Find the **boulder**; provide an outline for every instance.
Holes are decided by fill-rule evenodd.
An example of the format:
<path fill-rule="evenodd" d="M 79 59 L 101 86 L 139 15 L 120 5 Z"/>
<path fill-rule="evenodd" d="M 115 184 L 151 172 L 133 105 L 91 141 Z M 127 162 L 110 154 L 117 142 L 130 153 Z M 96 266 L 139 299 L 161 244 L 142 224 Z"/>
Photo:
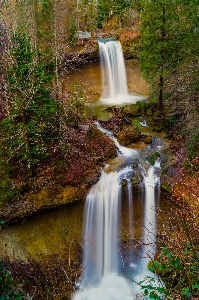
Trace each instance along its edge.
<path fill-rule="evenodd" d="M 133 142 L 139 141 L 141 134 L 140 130 L 134 128 L 136 127 L 132 126 L 128 126 L 124 128 L 119 132 L 119 133 L 117 137 L 118 141 L 121 145 L 126 146 L 132 143 Z"/>
<path fill-rule="evenodd" d="M 146 136 L 144 140 L 145 143 L 147 144 L 151 144 L 152 142 L 152 136 Z"/>

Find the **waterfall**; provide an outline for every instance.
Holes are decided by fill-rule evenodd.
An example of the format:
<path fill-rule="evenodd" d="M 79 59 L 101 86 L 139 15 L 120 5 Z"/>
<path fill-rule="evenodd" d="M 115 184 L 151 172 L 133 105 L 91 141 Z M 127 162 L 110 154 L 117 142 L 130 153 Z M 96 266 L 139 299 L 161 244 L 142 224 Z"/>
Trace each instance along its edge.
<path fill-rule="evenodd" d="M 117 95 L 121 95 L 126 96 L 128 95 L 126 72 L 123 54 L 121 44 L 119 41 L 115 41 L 111 40 L 113 41 L 102 42 L 100 41 L 98 42 L 99 46 L 100 57 L 101 59 L 102 73 L 103 87 L 105 87 L 105 78 L 107 79 L 108 83 L 108 93 L 110 98 L 112 99 L 116 98 Z"/>
<path fill-rule="evenodd" d="M 114 172 L 107 174 L 103 172 L 97 184 L 92 189 L 88 195 L 86 200 L 85 217 L 85 226 L 84 249 L 84 271 L 83 284 L 87 286 L 88 285 L 95 284 L 99 281 L 101 277 L 112 272 L 118 272 L 118 255 L 117 250 L 118 246 L 118 217 L 120 197 L 121 192 L 120 173 Z"/>
<path fill-rule="evenodd" d="M 156 224 L 155 203 L 155 190 L 156 182 L 157 184 L 159 178 L 154 174 L 154 167 L 150 167 L 146 175 L 143 175 L 144 179 L 145 187 L 145 202 L 144 223 L 144 232 L 143 236 L 144 248 L 144 255 L 142 255 L 147 257 L 143 260 L 143 271 L 144 273 L 147 269 L 148 262 L 154 257 L 156 248 L 155 246 L 156 236 Z"/>
<path fill-rule="evenodd" d="M 128 300 L 133 300 L 132 292 L 126 280 L 119 275 L 119 256 L 118 249 L 119 221 L 121 194 L 122 180 L 127 179 L 132 176 L 132 168 L 128 165 L 127 167 L 117 172 L 111 172 L 107 174 L 103 171 L 98 182 L 91 190 L 86 198 L 85 211 L 84 251 L 82 287 L 83 289 L 75 295 L 74 300 L 119 300 L 123 299 Z"/>
<path fill-rule="evenodd" d="M 140 167 L 145 185 L 145 204 L 143 241 L 144 245 L 144 254 L 145 258 L 138 262 L 136 266 L 137 271 L 134 273 L 135 264 L 131 263 L 130 257 L 128 274 L 121 272 L 122 264 L 121 258 L 119 254 L 120 220 L 120 216 L 122 196 L 122 183 L 124 179 L 127 183 L 127 196 L 129 215 L 129 226 L 130 246 L 133 241 L 133 206 L 132 185 L 131 181 L 134 170 L 132 167 L 132 161 L 129 157 L 133 159 L 140 157 L 138 152 L 120 145 L 112 132 L 106 130 L 96 123 L 99 129 L 111 138 L 119 148 L 118 159 L 122 156 L 127 162 L 118 171 L 107 173 L 103 170 L 99 180 L 92 188 L 88 194 L 86 199 L 84 217 L 83 275 L 81 282 L 81 290 L 75 294 L 73 300 L 122 300 L 120 299 L 130 300 L 134 299 L 135 294 L 140 292 L 139 287 L 132 283 L 132 281 L 127 281 L 122 275 L 138 282 L 147 274 L 147 264 L 150 259 L 155 253 L 156 228 L 155 207 L 155 189 L 157 184 L 159 184 L 159 177 L 156 169 L 160 168 L 158 161 L 146 171 L 140 164 Z M 146 299 L 146 295 L 145 297 L 140 299 Z"/>
<path fill-rule="evenodd" d="M 128 92 L 126 72 L 125 64 L 121 44 L 118 40 L 100 40 L 98 41 L 100 57 L 102 78 L 103 94 L 102 98 L 100 101 L 101 103 L 109 105 L 119 105 L 125 103 L 136 103 L 136 101 L 146 99 L 142 96 L 130 95 Z"/>

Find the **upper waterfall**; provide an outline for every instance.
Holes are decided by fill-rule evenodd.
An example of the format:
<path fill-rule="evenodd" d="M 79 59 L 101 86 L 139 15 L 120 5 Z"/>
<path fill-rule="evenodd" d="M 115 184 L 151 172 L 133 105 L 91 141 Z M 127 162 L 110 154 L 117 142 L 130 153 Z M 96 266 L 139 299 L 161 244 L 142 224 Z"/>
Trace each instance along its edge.
<path fill-rule="evenodd" d="M 116 40 L 104 40 L 106 41 L 98 40 L 101 65 L 102 80 L 103 90 L 103 95 L 100 101 L 104 104 L 113 105 L 119 105 L 125 103 L 136 103 L 136 101 L 146 99 L 143 96 L 131 95 L 128 92 L 127 82 L 126 71 L 123 53 L 120 41 Z"/>

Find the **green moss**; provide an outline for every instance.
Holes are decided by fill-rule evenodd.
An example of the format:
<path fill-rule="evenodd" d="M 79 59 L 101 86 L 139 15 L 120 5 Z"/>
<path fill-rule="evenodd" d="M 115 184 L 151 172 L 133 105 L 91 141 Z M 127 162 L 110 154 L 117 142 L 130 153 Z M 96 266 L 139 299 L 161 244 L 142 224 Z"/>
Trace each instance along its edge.
<path fill-rule="evenodd" d="M 147 157 L 147 159 L 151 165 L 154 165 L 156 160 L 160 157 L 160 153 L 158 152 L 156 152 L 152 154 Z"/>
<path fill-rule="evenodd" d="M 144 102 L 137 101 L 135 104 L 128 105 L 123 107 L 120 109 L 119 114 L 120 117 L 127 116 L 133 117 L 134 116 L 139 116 L 140 114 L 144 114 L 145 112 L 145 110 L 146 106 Z"/>
<path fill-rule="evenodd" d="M 149 117 L 153 115 L 153 111 L 149 108 L 148 110 L 147 108 L 146 115 L 148 117 Z"/>

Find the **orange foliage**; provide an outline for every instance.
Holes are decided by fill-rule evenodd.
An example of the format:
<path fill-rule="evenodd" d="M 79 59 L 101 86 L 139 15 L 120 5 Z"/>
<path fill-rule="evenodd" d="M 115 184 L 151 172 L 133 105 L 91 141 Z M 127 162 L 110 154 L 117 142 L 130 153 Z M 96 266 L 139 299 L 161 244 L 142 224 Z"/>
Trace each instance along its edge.
<path fill-rule="evenodd" d="M 176 199 L 180 201 L 180 200 L 184 201 L 189 204 L 190 208 L 197 212 L 199 207 L 199 171 L 190 174 L 186 172 L 186 171 L 183 167 L 180 172 L 180 175 L 177 182 L 176 183 L 173 188 L 173 194 Z M 197 157 L 193 159 L 188 161 L 191 166 L 194 167 L 197 171 L 199 168 L 199 158 Z"/>
<path fill-rule="evenodd" d="M 120 37 L 120 41 L 122 42 L 135 40 L 136 39 L 140 37 L 140 35 L 138 31 L 126 31 L 122 33 L 121 33 Z"/>

